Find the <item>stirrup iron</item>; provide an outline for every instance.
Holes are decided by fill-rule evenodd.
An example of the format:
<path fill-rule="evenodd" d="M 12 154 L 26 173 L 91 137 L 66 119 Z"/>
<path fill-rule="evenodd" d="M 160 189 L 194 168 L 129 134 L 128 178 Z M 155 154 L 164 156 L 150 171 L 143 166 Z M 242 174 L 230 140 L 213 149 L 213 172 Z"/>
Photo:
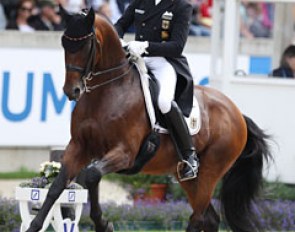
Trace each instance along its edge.
<path fill-rule="evenodd" d="M 178 162 L 177 167 L 177 175 L 180 182 L 190 180 L 196 178 L 197 176 L 199 166 L 198 159 L 197 162 L 198 165 L 195 170 L 192 165 L 187 161 L 185 160 L 181 160 L 183 161 Z M 193 175 L 188 177 L 183 177 L 181 174 L 182 169 L 183 171 L 184 165 L 187 165 L 193 173 Z"/>

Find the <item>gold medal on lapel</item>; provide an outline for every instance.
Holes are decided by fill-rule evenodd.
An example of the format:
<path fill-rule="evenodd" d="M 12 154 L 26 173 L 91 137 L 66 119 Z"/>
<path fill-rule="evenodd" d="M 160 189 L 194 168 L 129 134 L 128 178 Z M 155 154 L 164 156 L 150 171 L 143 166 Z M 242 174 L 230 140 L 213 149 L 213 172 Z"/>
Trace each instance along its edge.
<path fill-rule="evenodd" d="M 166 31 L 161 31 L 161 36 L 162 40 L 167 40 L 169 37 L 169 33 Z"/>
<path fill-rule="evenodd" d="M 170 21 L 166 20 L 162 20 L 162 29 L 167 30 L 170 28 Z"/>

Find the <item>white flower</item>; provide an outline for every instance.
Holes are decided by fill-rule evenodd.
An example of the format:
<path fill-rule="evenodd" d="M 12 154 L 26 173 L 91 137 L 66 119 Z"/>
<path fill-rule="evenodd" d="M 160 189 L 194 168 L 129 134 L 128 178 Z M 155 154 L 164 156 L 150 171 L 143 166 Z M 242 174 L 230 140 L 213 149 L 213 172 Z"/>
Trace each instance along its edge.
<path fill-rule="evenodd" d="M 46 166 L 52 165 L 51 164 L 51 162 L 47 161 L 46 161 L 40 164 L 40 172 L 43 172 Z"/>
<path fill-rule="evenodd" d="M 50 177 L 51 171 L 48 169 L 47 168 L 44 172 L 46 178 Z"/>
<path fill-rule="evenodd" d="M 60 169 L 61 168 L 61 164 L 62 163 L 53 161 L 51 162 L 53 167 L 54 168 Z"/>

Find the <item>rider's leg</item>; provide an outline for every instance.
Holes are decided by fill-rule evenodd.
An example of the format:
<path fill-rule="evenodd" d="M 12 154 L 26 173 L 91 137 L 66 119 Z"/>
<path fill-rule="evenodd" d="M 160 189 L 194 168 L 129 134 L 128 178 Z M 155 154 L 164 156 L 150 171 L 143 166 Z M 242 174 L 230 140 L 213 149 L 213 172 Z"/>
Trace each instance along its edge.
<path fill-rule="evenodd" d="M 183 162 L 180 162 L 177 168 L 178 176 L 181 181 L 183 181 L 195 178 L 197 175 L 198 167 L 199 165 L 197 155 L 195 149 L 193 145 L 192 138 L 182 113 L 178 106 L 176 102 L 173 101 L 171 104 L 171 110 L 167 113 L 165 115 L 166 120 L 169 131 L 171 133 L 172 137 L 178 148 L 183 158 Z"/>
<path fill-rule="evenodd" d="M 173 102 L 176 87 L 177 77 L 174 69 L 170 63 L 166 59 L 162 57 L 146 57 L 145 61 L 147 65 L 151 70 L 160 84 L 160 91 L 158 100 L 158 104 L 161 111 L 165 116 L 167 125 L 173 141 L 176 147 L 178 153 L 182 161 L 178 167 L 178 171 L 179 179 L 183 181 L 195 178 L 198 170 L 198 160 L 196 154 L 188 128 L 182 113 L 175 102 Z"/>

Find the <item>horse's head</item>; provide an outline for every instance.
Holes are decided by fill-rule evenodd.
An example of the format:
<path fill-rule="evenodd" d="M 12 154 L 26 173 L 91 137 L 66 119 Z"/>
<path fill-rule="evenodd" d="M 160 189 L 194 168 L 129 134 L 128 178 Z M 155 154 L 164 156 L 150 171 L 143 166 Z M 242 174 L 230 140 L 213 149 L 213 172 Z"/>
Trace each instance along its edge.
<path fill-rule="evenodd" d="M 92 71 L 97 61 L 98 57 L 96 53 L 97 49 L 100 45 L 96 37 L 94 26 L 95 14 L 92 8 L 88 13 L 84 12 L 77 14 L 72 15 L 67 12 L 60 6 L 61 13 L 66 23 L 66 29 L 62 37 L 62 45 L 65 51 L 65 57 L 66 75 L 63 90 L 70 100 L 79 100 L 79 99 L 85 91 L 85 87 L 84 83 L 88 77 L 89 78 Z"/>
<path fill-rule="evenodd" d="M 111 23 L 103 17 L 97 15 L 96 16 L 92 8 L 87 12 L 72 15 L 67 12 L 60 6 L 61 14 L 66 23 L 66 29 L 62 37 L 62 45 L 65 51 L 65 57 L 66 75 L 64 87 L 64 91 L 70 100 L 79 100 L 84 92 L 89 91 L 93 88 L 87 83 L 93 78 L 91 85 L 96 84 L 97 87 L 99 83 L 106 81 L 122 69 L 126 68 L 126 60 L 125 53 L 122 47 L 117 33 Z"/>

